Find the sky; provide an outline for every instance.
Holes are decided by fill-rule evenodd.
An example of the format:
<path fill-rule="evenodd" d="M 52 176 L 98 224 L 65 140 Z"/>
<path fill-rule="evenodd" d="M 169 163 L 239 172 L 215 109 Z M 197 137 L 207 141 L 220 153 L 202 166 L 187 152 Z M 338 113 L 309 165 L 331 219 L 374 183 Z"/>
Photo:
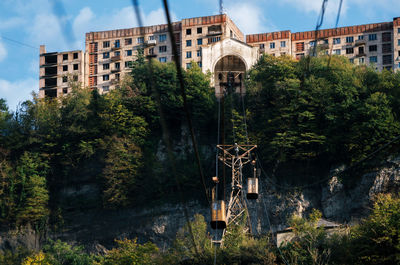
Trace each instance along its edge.
<path fill-rule="evenodd" d="M 15 110 L 20 103 L 32 97 L 32 92 L 38 93 L 39 81 L 39 46 L 44 43 L 48 52 L 83 49 L 85 32 L 135 27 L 137 24 L 131 0 L 0 0 L 0 98 L 5 98 L 10 110 Z M 294 32 L 311 30 L 315 29 L 323 0 L 223 0 L 223 6 L 225 11 L 245 34 L 261 33 L 284 30 L 290 30 Z M 400 0 L 343 0 L 342 10 L 338 26 L 346 26 L 391 21 L 395 17 L 400 16 Z M 174 21 L 186 18 L 219 14 L 219 0 L 169 0 L 170 8 Z M 138 0 L 145 25 L 162 24 L 166 21 L 162 4 L 162 0 Z M 339 0 L 329 0 L 322 28 L 334 28 Z"/>

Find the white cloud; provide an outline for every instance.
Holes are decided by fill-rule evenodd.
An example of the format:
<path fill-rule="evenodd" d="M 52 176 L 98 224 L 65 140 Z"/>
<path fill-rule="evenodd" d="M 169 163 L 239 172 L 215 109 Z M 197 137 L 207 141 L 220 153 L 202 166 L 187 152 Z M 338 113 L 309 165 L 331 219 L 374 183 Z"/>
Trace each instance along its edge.
<path fill-rule="evenodd" d="M 0 62 L 4 60 L 7 56 L 7 50 L 2 42 L 0 40 Z"/>
<path fill-rule="evenodd" d="M 300 11 L 307 13 L 312 13 L 318 16 L 320 14 L 322 6 L 322 1 L 312 0 L 282 0 L 280 3 L 294 7 Z M 340 0 L 332 0 L 327 3 L 325 11 L 324 21 L 327 20 L 327 22 L 334 22 L 336 19 L 338 8 L 339 8 Z M 341 16 L 345 16 L 348 9 L 348 5 L 346 0 L 342 1 Z"/>
<path fill-rule="evenodd" d="M 274 26 L 268 25 L 268 21 L 266 21 L 265 16 L 262 9 L 254 4 L 249 2 L 235 2 L 231 4 L 228 4 L 225 8 L 229 17 L 233 20 L 236 25 L 241 29 L 244 34 L 248 34 L 265 32 L 274 30 Z"/>
<path fill-rule="evenodd" d="M 15 110 L 19 103 L 21 103 L 26 100 L 31 98 L 31 92 L 35 91 L 36 93 L 38 90 L 38 80 L 33 78 L 29 78 L 24 80 L 11 81 L 0 79 L 0 98 L 7 98 L 7 104 L 11 110 Z"/>
<path fill-rule="evenodd" d="M 26 22 L 22 17 L 12 17 L 12 18 L 0 20 L 0 29 L 2 30 L 6 29 L 15 28 L 16 26 L 20 26 Z"/>

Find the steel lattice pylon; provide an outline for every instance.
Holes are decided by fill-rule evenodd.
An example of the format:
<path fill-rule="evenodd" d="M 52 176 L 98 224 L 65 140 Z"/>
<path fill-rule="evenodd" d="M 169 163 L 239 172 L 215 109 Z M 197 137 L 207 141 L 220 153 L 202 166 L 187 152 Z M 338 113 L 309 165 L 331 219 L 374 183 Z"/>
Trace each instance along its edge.
<path fill-rule="evenodd" d="M 251 162 L 251 158 L 250 153 L 258 146 L 254 145 L 240 145 L 236 144 L 234 145 L 217 145 L 217 148 L 223 152 L 218 156 L 219 160 L 227 166 L 231 168 L 232 172 L 231 187 L 229 201 L 226 214 L 227 226 L 228 227 L 233 224 L 239 225 L 243 218 L 246 218 L 245 232 L 251 232 L 251 225 L 249 217 L 246 203 L 244 198 L 243 187 L 243 177 L 242 170 L 244 165 Z M 224 236 L 225 232 L 224 230 L 222 237 Z"/>

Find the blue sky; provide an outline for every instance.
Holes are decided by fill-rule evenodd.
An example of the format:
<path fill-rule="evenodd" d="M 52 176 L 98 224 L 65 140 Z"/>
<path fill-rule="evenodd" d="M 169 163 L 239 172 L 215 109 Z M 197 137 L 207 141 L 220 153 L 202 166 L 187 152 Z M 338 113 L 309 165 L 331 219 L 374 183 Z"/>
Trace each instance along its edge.
<path fill-rule="evenodd" d="M 136 26 L 136 21 L 130 0 L 0 0 L 0 98 L 5 98 L 10 108 L 14 110 L 19 103 L 31 97 L 31 91 L 38 92 L 38 76 L 39 44 L 45 44 L 48 52 L 68 50 L 84 49 L 84 32 L 132 27 Z M 224 9 L 245 34 L 259 33 L 282 30 L 290 30 L 294 32 L 314 29 L 320 11 L 322 0 L 280 0 L 276 1 L 260 0 L 224 0 Z M 343 26 L 390 21 L 395 17 L 400 16 L 400 0 L 344 0 L 339 26 Z M 219 9 L 219 0 L 170 0 L 170 7 L 174 20 L 185 18 L 217 14 Z M 145 25 L 165 23 L 161 0 L 145 0 L 140 2 Z M 328 28 L 334 27 L 339 0 L 329 0 L 323 27 Z M 56 8 L 58 1 L 62 1 L 65 13 Z M 16 40 L 29 46 L 24 46 L 11 41 L 6 38 Z"/>

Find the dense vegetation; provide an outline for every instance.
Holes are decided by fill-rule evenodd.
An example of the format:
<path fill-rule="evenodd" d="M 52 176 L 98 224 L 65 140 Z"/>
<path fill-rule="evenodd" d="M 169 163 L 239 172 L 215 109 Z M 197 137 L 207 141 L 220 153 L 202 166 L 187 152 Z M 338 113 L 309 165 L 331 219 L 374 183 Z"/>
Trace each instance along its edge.
<path fill-rule="evenodd" d="M 376 199 L 371 215 L 356 226 L 345 229 L 341 232 L 329 235 L 325 229 L 317 226 L 321 213 L 315 210 L 305 220 L 294 215 L 289 222 L 293 229 L 294 237 L 290 242 L 283 243 L 279 248 L 272 244 L 268 237 L 255 238 L 243 233 L 240 227 L 232 227 L 226 237 L 224 248 L 215 248 L 210 242 L 212 236 L 207 231 L 207 225 L 202 215 L 196 215 L 190 224 L 193 232 L 193 240 L 188 231 L 188 224 L 180 229 L 177 234 L 173 245 L 168 251 L 160 251 L 153 243 L 139 244 L 134 240 L 116 240 L 117 246 L 103 255 L 87 254 L 81 246 L 72 246 L 60 241 L 49 241 L 40 252 L 36 253 L 28 250 L 20 249 L 14 253 L 7 252 L 0 255 L 0 264 L 18 264 L 29 265 L 33 264 L 52 265 L 86 265 L 93 264 L 102 265 L 165 264 L 190 264 L 194 265 L 211 264 L 238 264 L 299 264 L 303 265 L 314 264 L 400 264 L 400 199 L 387 195 L 379 195 Z"/>
<path fill-rule="evenodd" d="M 153 63 L 151 68 L 140 58 L 135 64 L 131 75 L 122 82 L 120 88 L 104 95 L 88 89 L 75 89 L 60 100 L 40 99 L 36 97 L 23 103 L 15 112 L 10 112 L 4 100 L 0 101 L 0 223 L 11 228 L 29 224 L 39 231 L 62 226 L 65 209 L 81 210 L 87 207 L 102 209 L 118 209 L 122 207 L 133 207 L 158 201 L 173 200 L 177 190 L 176 177 L 189 197 L 204 198 L 204 191 L 198 174 L 185 120 L 175 67 L 172 63 L 167 64 Z M 310 65 L 307 60 L 295 61 L 288 57 L 263 56 L 248 74 L 246 81 L 247 94 L 245 100 L 249 136 L 252 142 L 258 143 L 261 161 L 282 174 L 281 180 L 290 180 L 313 181 L 326 176 L 315 172 L 328 172 L 332 166 L 357 164 L 375 150 L 400 134 L 400 75 L 388 71 L 378 72 L 364 66 L 354 66 L 344 58 L 334 56 L 328 68 L 326 58 L 312 58 Z M 213 174 L 213 146 L 216 140 L 217 104 L 209 75 L 204 75 L 196 65 L 184 73 L 190 111 L 200 145 L 200 155 L 208 177 Z M 227 265 L 231 255 L 238 255 L 244 258 L 249 249 L 260 251 L 250 256 L 266 260 L 248 261 L 267 264 L 280 259 L 273 250 L 268 250 L 268 239 L 245 239 L 233 249 L 222 250 L 220 257 L 226 255 Z M 226 98 L 225 113 L 227 118 L 225 126 L 228 143 L 233 140 L 233 135 L 240 143 L 245 140 L 241 101 L 233 95 Z M 152 255 L 158 251 L 153 245 L 140 245 L 133 241 L 126 240 L 117 242 L 120 246 L 96 262 L 103 264 L 117 264 L 117 259 L 144 259 L 133 255 Z M 78 197 L 75 201 L 65 200 L 61 189 L 75 183 L 90 183 L 99 186 L 99 192 L 90 197 Z M 68 246 L 61 242 L 54 242 L 35 258 L 51 259 L 59 255 L 51 253 L 83 253 L 81 249 Z M 175 163 L 170 163 L 162 138 L 163 134 L 175 144 L 173 148 Z M 317 254 L 304 252 L 296 261 L 300 264 L 310 264 Z M 310 249 L 302 244 L 308 240 L 286 247 L 284 253 L 289 256 L 298 252 L 296 247 Z M 173 251 L 184 251 L 190 262 L 193 257 L 179 240 Z M 378 154 L 383 156 L 396 151 L 396 143 Z M 199 216 L 195 221 L 202 235 L 206 233 Z M 370 231 L 360 228 L 354 238 L 361 238 Z M 204 253 L 212 253 L 211 249 L 199 238 Z M 376 259 L 366 252 L 363 259 L 374 264 Z M 60 263 L 48 261 L 52 264 L 87 264 L 83 263 Z M 300 173 L 305 175 L 312 179 L 299 178 Z M 298 224 L 304 229 L 313 225 Z M 398 240 L 393 243 L 398 252 Z M 288 174 L 286 168 L 295 169 Z M 92 259 L 83 254 L 82 259 Z M 321 254 L 325 260 L 328 253 Z M 302 222 L 294 220 L 293 225 Z M 162 127 L 163 121 L 168 129 Z M 315 235 L 316 241 L 321 235 Z"/>

